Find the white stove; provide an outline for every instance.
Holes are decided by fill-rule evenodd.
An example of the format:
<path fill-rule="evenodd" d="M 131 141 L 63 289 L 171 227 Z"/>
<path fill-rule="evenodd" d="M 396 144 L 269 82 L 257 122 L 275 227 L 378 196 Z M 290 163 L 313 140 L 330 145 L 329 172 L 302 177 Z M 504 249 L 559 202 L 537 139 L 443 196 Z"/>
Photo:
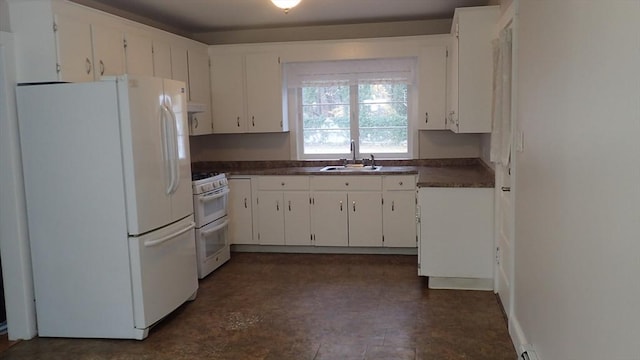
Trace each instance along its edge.
<path fill-rule="evenodd" d="M 192 179 L 194 214 L 196 225 L 196 246 L 198 261 L 198 277 L 202 279 L 230 259 L 230 249 L 228 231 L 228 225 L 229 221 L 227 216 L 229 187 L 228 182 L 224 173 L 193 173 Z"/>

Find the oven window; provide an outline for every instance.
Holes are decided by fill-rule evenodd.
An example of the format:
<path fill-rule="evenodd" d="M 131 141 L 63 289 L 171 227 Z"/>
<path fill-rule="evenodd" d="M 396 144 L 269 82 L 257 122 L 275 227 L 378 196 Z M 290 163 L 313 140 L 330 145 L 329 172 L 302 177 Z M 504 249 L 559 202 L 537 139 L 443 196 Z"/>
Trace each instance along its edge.
<path fill-rule="evenodd" d="M 204 242 L 205 258 L 208 258 L 214 255 L 219 251 L 224 248 L 227 244 L 227 233 L 228 225 L 218 230 L 205 235 L 204 238 Z"/>

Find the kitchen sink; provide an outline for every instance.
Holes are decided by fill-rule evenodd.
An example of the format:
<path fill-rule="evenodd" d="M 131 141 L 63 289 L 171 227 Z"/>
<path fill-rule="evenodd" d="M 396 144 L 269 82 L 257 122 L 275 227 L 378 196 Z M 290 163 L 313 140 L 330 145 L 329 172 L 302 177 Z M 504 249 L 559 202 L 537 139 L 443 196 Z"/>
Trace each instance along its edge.
<path fill-rule="evenodd" d="M 368 172 L 377 171 L 381 170 L 382 166 L 366 166 L 359 164 L 349 164 L 344 166 L 338 165 L 326 166 L 319 170 L 325 172 Z"/>

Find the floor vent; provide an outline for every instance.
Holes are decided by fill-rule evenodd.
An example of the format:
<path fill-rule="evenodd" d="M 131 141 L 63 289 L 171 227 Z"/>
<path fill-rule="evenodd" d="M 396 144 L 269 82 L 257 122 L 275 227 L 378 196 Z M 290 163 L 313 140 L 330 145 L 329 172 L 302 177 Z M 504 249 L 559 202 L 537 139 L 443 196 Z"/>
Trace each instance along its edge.
<path fill-rule="evenodd" d="M 522 345 L 522 349 L 520 357 L 521 360 L 539 360 L 534 350 L 533 349 L 532 345 L 528 344 L 524 345 Z"/>

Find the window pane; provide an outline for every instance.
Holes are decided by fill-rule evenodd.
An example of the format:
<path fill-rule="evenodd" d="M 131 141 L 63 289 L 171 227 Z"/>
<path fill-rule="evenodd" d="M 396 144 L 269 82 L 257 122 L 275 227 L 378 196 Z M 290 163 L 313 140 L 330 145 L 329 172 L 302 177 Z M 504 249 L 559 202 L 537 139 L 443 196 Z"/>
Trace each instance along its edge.
<path fill-rule="evenodd" d="M 401 84 L 384 83 L 382 84 L 362 84 L 358 86 L 359 120 L 359 144 L 361 153 L 408 153 L 408 127 L 407 104 L 407 85 Z"/>
<path fill-rule="evenodd" d="M 350 117 L 349 94 L 349 85 L 306 87 L 302 88 L 302 109 L 303 153 L 308 154 L 333 154 L 348 153 L 350 146 Z"/>

